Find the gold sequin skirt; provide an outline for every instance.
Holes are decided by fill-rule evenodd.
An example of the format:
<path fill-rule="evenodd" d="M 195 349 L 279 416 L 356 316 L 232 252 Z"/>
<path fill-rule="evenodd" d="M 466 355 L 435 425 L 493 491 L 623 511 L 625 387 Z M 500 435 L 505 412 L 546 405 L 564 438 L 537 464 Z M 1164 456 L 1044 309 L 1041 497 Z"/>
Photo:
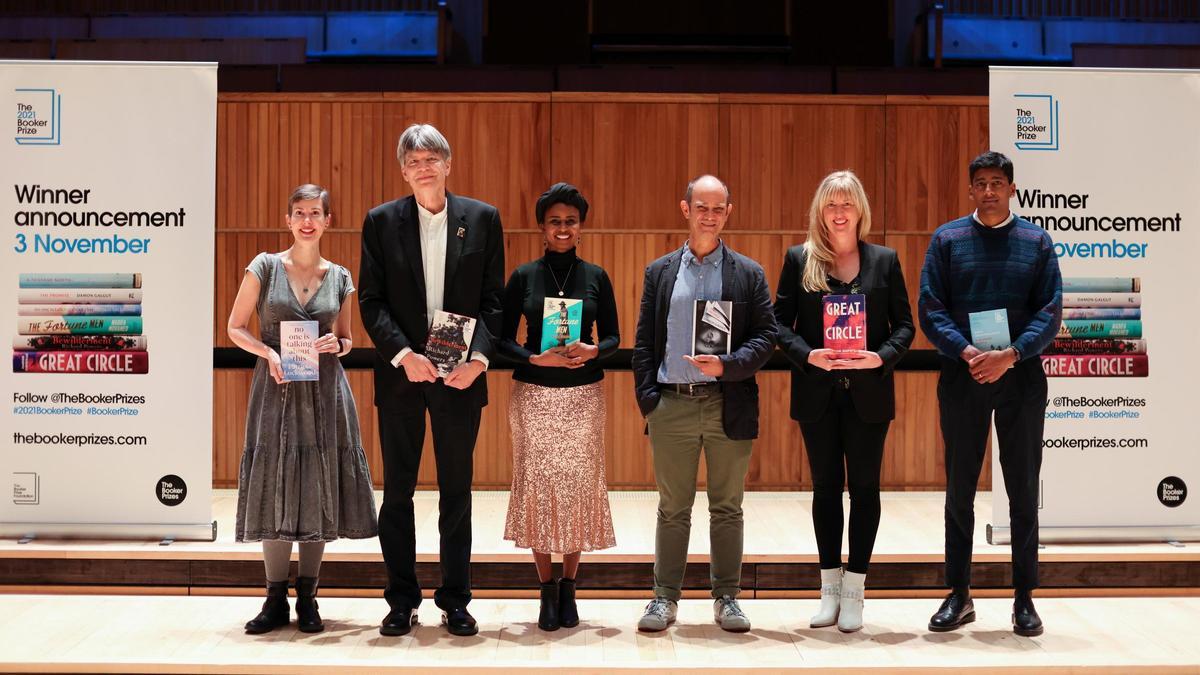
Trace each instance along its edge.
<path fill-rule="evenodd" d="M 597 550 L 616 546 L 606 486 L 604 437 L 606 409 L 602 383 L 560 388 L 515 382 L 510 397 L 509 415 L 513 450 L 513 478 L 504 538 L 521 547 L 544 553 L 567 553 Z"/>

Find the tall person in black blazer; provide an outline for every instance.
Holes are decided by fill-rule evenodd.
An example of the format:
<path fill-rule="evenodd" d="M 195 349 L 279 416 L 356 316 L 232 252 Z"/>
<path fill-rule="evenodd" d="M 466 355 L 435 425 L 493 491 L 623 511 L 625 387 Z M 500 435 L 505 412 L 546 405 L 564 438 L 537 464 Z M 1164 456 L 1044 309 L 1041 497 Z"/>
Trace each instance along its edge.
<path fill-rule="evenodd" d="M 442 581 L 433 598 L 450 633 L 457 635 L 477 634 L 476 622 L 466 609 L 470 599 L 471 504 L 472 460 L 482 409 L 487 404 L 486 371 L 501 329 L 504 260 L 501 218 L 493 206 L 445 191 L 451 164 L 450 145 L 432 125 L 411 125 L 400 137 L 396 155 L 413 195 L 378 206 L 368 213 L 363 224 L 359 298 L 362 320 L 375 346 L 375 395 L 384 468 L 384 498 L 380 514 L 379 538 L 389 578 L 384 595 L 391 609 L 379 629 L 383 635 L 404 635 L 412 628 L 422 596 L 415 572 L 415 530 L 413 501 L 428 413 L 431 424 L 439 490 L 440 558 Z M 476 318 L 469 358 L 442 379 L 424 351 L 435 309 Z"/>
<path fill-rule="evenodd" d="M 822 583 L 820 609 L 810 622 L 812 628 L 833 625 L 848 633 L 862 628 L 863 587 L 880 519 L 880 473 L 885 438 L 895 411 L 893 369 L 913 340 L 914 328 L 903 276 L 895 250 L 865 242 L 871 226 L 870 207 L 861 182 L 851 171 L 841 171 L 828 175 L 819 186 L 810 207 L 808 241 L 787 250 L 773 308 L 780 327 L 779 345 L 792 363 L 791 415 L 800 425 L 814 482 L 812 514 L 819 552 Z M 865 295 L 866 350 L 825 349 L 825 295 Z M 851 505 L 849 521 L 849 559 L 844 575 L 840 559 L 843 524 L 842 489 L 848 478 Z"/>

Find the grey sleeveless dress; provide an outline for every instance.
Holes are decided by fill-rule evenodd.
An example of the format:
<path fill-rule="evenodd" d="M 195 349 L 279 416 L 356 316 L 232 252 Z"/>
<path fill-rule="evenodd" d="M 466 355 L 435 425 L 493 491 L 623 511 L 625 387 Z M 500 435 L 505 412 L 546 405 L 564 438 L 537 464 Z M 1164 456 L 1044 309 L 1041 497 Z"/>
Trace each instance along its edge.
<path fill-rule="evenodd" d="M 246 435 L 239 476 L 236 540 L 330 541 L 340 537 L 363 538 L 377 535 L 377 518 L 372 483 L 361 440 L 356 405 L 341 364 L 334 354 L 320 354 L 319 381 L 276 384 L 264 359 L 257 359 L 248 404 Z M 260 253 L 247 267 L 262 283 L 257 306 L 262 342 L 278 349 L 280 320 L 317 320 L 322 334 L 332 330 L 343 301 L 354 289 L 348 270 L 332 264 L 314 295 L 302 307 L 289 285 L 283 263 L 277 254 Z"/>

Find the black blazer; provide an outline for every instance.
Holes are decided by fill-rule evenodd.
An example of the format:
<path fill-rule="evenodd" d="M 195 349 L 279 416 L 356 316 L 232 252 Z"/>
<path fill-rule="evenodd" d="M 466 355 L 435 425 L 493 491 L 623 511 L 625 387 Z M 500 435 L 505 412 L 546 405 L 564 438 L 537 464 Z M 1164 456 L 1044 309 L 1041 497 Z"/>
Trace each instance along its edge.
<path fill-rule="evenodd" d="M 719 380 L 723 398 L 723 428 L 729 439 L 740 440 L 755 439 L 758 435 L 758 389 L 754 374 L 770 359 L 778 329 L 771 309 L 770 294 L 762 268 L 758 263 L 722 244 L 724 251 L 722 262 L 722 299 L 734 302 L 730 354 L 720 356 L 725 370 Z M 650 263 L 646 270 L 632 360 L 636 396 L 641 413 L 644 417 L 654 410 L 660 398 L 657 374 L 665 352 L 668 309 L 683 253 L 682 247 Z"/>
<path fill-rule="evenodd" d="M 779 346 L 793 365 L 791 385 L 791 418 L 801 422 L 815 422 L 825 413 L 837 378 L 849 377 L 850 392 L 858 417 L 866 422 L 881 422 L 893 419 L 895 414 L 893 369 L 913 341 L 914 329 L 906 288 L 896 252 L 892 249 L 864 242 L 859 242 L 861 290 L 866 296 L 867 328 L 867 349 L 878 353 L 884 364 L 877 369 L 827 371 L 808 364 L 809 353 L 823 344 L 823 293 L 806 291 L 801 286 L 806 259 L 803 245 L 792 246 L 786 253 L 777 291 L 774 313 L 780 325 Z"/>
<path fill-rule="evenodd" d="M 422 263 L 418 213 L 415 198 L 410 196 L 377 206 L 368 213 L 363 223 L 358 298 L 362 321 L 375 346 L 375 404 L 383 408 L 403 405 L 406 398 L 417 394 L 418 385 L 409 381 L 403 368 L 392 366 L 391 361 L 405 346 L 423 354 L 428 330 L 425 281 Z M 447 240 L 443 310 L 478 318 L 470 349 L 495 360 L 494 344 L 500 334 L 502 318 L 501 291 L 503 287 L 504 256 L 502 227 L 498 211 L 487 203 L 447 193 Z M 480 406 L 487 403 L 486 378 L 480 376 L 467 391 Z"/>

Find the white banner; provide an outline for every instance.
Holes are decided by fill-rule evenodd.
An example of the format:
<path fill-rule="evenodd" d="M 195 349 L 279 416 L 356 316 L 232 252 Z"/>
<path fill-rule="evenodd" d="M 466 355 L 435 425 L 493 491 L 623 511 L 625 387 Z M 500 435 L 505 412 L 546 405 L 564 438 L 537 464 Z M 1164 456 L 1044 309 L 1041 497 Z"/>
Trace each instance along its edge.
<path fill-rule="evenodd" d="M 1 369 L 0 478 L 7 494 L 0 501 L 0 535 L 41 535 L 211 538 L 212 368 L 216 83 L 216 64 L 0 61 L 0 87 L 5 133 L 0 135 L 0 213 L 4 230 L 0 252 L 0 337 L 12 357 L 12 366 Z"/>
<path fill-rule="evenodd" d="M 1200 326 L 1194 268 L 1200 260 L 1200 71 L 1009 68 L 992 68 L 990 75 L 990 148 L 1008 155 L 1015 164 L 1013 211 L 1047 230 L 1054 240 L 1064 280 L 1064 322 L 1060 337 L 1041 359 L 1049 378 L 1039 516 L 1042 540 L 1169 540 L 1200 539 L 1200 455 L 1193 425 L 1197 418 L 1196 387 L 1200 379 L 1200 360 L 1195 357 Z M 999 540 L 1007 541 L 1008 509 L 996 448 L 993 442 L 994 523 Z"/>

